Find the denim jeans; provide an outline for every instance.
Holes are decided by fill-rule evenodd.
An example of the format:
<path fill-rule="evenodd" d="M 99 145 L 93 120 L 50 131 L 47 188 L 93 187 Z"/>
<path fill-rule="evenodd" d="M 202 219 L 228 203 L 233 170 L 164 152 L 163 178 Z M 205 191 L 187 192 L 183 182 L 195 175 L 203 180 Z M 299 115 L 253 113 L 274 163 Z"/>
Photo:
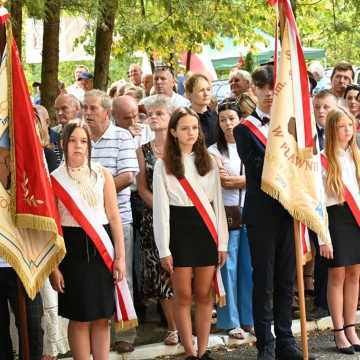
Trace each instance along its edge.
<path fill-rule="evenodd" d="M 252 306 L 252 273 L 251 258 L 246 226 L 244 225 L 238 230 L 231 230 L 229 233 L 228 254 L 228 258 L 225 264 L 221 270 L 222 277 L 226 293 L 226 306 L 217 309 L 217 328 L 224 329 L 232 329 L 244 325 L 253 325 Z"/>

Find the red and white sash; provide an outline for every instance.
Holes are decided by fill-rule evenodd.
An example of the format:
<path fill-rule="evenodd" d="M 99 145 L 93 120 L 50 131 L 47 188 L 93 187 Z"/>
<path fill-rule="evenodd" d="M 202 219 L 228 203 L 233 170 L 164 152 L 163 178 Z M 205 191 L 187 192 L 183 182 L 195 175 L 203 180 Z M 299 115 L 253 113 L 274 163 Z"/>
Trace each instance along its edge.
<path fill-rule="evenodd" d="M 342 179 L 344 191 L 344 198 L 357 222 L 357 223 L 360 228 L 360 194 L 357 194 L 353 193 L 351 188 L 347 183 L 347 179 L 343 177 Z M 328 160 L 325 154 L 321 152 L 321 162 L 323 167 L 327 172 L 329 167 Z"/>
<path fill-rule="evenodd" d="M 100 225 L 94 212 L 84 199 L 80 195 L 78 191 L 65 172 L 60 168 L 51 174 L 51 180 L 56 197 L 62 202 L 76 221 L 89 236 L 103 260 L 110 273 L 113 274 L 114 248 L 112 242 L 108 234 L 101 223 Z M 126 279 L 125 278 L 115 284 L 115 328 L 118 330 L 137 326 L 137 318 L 132 299 Z"/>
<path fill-rule="evenodd" d="M 218 241 L 219 243 L 218 234 L 214 224 L 205 207 L 191 185 L 185 177 L 177 179 L 190 199 L 196 208 L 201 217 L 208 229 L 217 247 L 218 247 Z M 215 274 L 213 283 L 216 295 L 216 301 L 220 307 L 226 305 L 225 290 L 222 279 L 220 269 L 221 268 L 217 267 Z"/>
<path fill-rule="evenodd" d="M 255 117 L 251 115 L 250 115 L 243 120 L 242 119 L 241 124 L 247 127 L 256 137 L 264 146 L 266 146 L 268 137 L 269 127 L 268 126 L 264 126 L 262 125 L 260 120 Z"/>

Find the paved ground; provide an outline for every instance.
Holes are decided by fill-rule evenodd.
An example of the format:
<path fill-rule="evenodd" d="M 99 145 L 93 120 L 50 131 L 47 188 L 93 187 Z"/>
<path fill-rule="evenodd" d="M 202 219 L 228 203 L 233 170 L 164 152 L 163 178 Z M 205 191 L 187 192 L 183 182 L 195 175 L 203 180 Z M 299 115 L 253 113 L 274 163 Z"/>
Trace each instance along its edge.
<path fill-rule="evenodd" d="M 317 354 L 319 360 L 360 360 L 360 353 L 353 355 L 342 355 L 337 353 L 335 347 L 333 340 L 333 334 L 329 331 L 324 332 L 314 332 L 309 335 L 309 347 L 311 351 Z M 233 360 L 237 359 L 252 360 L 256 360 L 256 349 L 254 346 L 244 345 L 234 349 L 219 349 L 217 352 L 213 351 L 212 354 L 215 360 Z M 174 359 L 179 360 L 185 357 L 166 357 L 166 359 Z"/>

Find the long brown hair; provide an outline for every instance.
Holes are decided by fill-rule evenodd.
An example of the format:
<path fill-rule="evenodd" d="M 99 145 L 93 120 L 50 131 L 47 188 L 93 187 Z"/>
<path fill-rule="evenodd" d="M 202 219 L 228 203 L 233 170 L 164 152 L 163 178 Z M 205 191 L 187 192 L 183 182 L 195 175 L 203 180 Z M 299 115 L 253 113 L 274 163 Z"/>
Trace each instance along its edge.
<path fill-rule="evenodd" d="M 177 139 L 171 134 L 171 129 L 176 130 L 179 120 L 185 116 L 188 115 L 192 116 L 198 120 L 199 132 L 198 138 L 192 149 L 195 155 L 195 165 L 198 172 L 201 176 L 206 175 L 212 168 L 212 164 L 210 156 L 206 148 L 204 137 L 200 124 L 200 120 L 197 114 L 189 108 L 185 107 L 182 107 L 175 110 L 170 119 L 168 129 L 167 138 L 165 146 L 165 151 L 164 162 L 167 173 L 180 178 L 184 177 L 184 168 L 181 151 Z"/>
<path fill-rule="evenodd" d="M 70 138 L 72 134 L 75 130 L 76 128 L 80 128 L 84 130 L 86 134 L 87 139 L 88 151 L 88 165 L 90 172 L 91 173 L 92 173 L 91 168 L 91 153 L 92 147 L 90 135 L 90 130 L 88 124 L 83 120 L 77 118 L 77 119 L 70 120 L 64 127 L 63 130 L 62 139 L 62 143 L 65 161 L 65 164 L 68 171 L 68 145 Z"/>
<path fill-rule="evenodd" d="M 326 187 L 327 191 L 336 195 L 341 202 L 344 202 L 342 177 L 341 168 L 337 154 L 338 149 L 337 144 L 337 125 L 341 118 L 346 117 L 352 121 L 354 132 L 349 144 L 355 166 L 357 180 L 360 185 L 360 153 L 356 141 L 356 123 L 354 118 L 348 111 L 338 106 L 337 108 L 329 112 L 327 116 L 325 131 L 325 153 L 327 157 L 329 165 L 326 177 Z"/>

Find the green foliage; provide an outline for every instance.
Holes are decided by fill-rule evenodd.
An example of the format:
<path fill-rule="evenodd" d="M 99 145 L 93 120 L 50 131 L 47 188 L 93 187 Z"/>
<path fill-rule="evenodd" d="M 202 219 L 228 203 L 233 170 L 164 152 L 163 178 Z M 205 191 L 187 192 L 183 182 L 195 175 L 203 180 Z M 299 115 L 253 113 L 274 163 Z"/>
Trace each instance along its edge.
<path fill-rule="evenodd" d="M 254 69 L 254 66 L 255 64 L 253 55 L 251 51 L 249 51 L 246 56 L 245 59 L 245 67 L 244 65 L 245 70 L 251 73 Z"/>

